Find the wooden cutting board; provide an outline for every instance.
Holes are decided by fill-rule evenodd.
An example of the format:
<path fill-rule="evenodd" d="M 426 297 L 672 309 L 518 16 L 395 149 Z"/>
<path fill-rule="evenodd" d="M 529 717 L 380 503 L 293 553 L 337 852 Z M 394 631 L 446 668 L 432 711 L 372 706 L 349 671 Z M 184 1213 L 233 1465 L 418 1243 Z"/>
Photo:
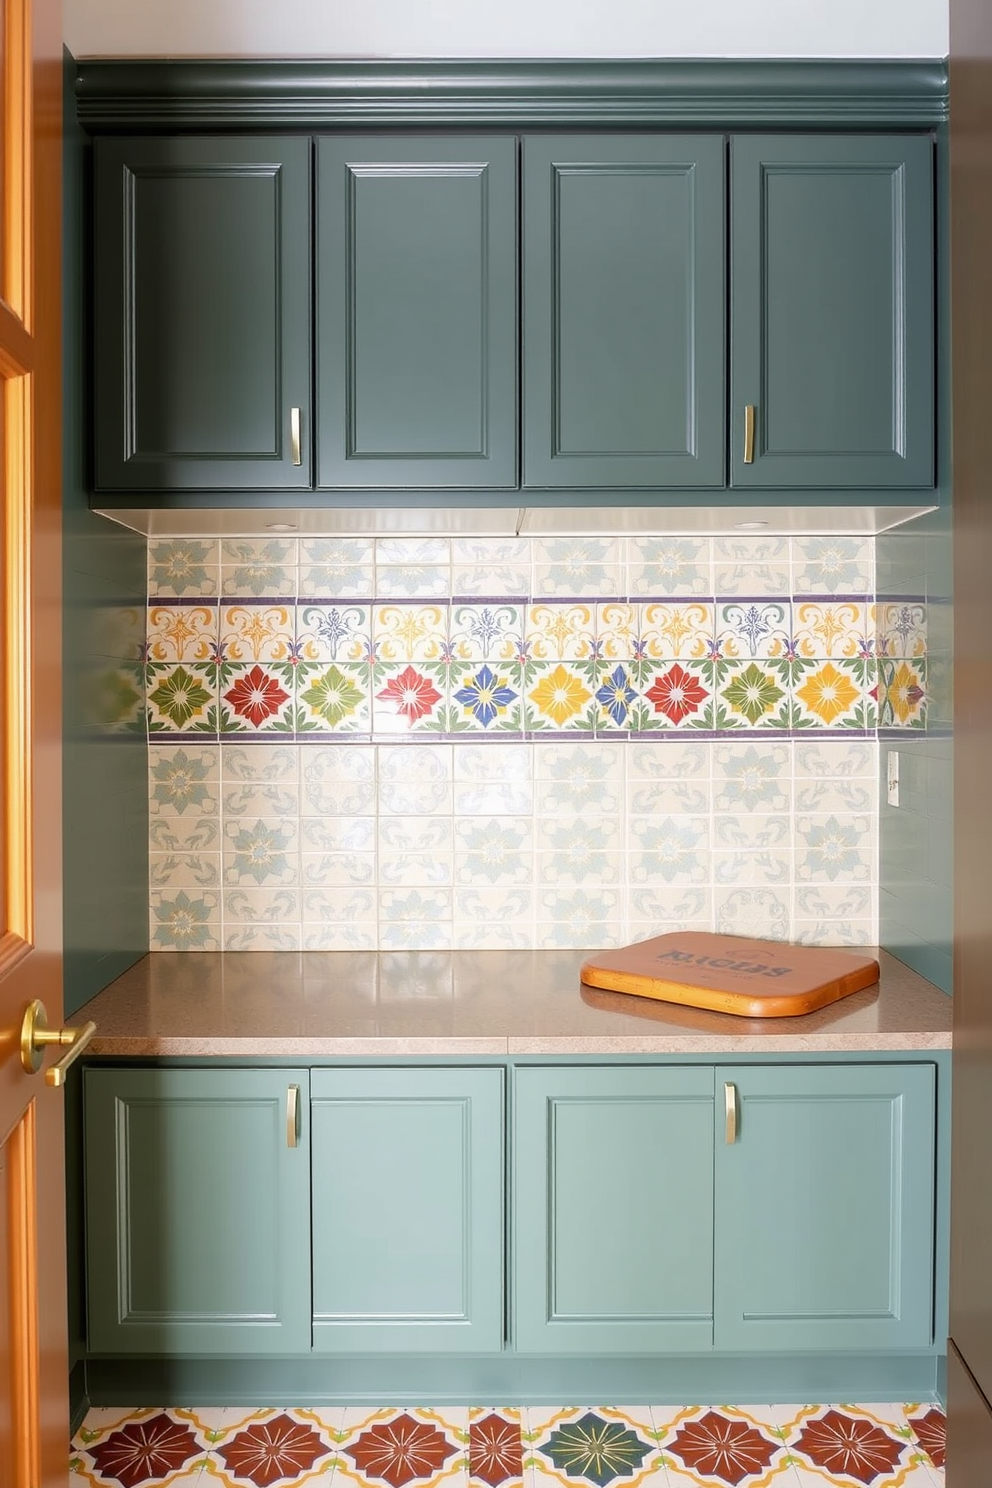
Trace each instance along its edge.
<path fill-rule="evenodd" d="M 795 945 L 776 941 L 689 931 L 670 933 L 596 956 L 584 962 L 579 976 L 585 985 L 753 1018 L 795 1016 L 813 1011 L 879 981 L 879 965 L 875 959 L 849 950 Z"/>

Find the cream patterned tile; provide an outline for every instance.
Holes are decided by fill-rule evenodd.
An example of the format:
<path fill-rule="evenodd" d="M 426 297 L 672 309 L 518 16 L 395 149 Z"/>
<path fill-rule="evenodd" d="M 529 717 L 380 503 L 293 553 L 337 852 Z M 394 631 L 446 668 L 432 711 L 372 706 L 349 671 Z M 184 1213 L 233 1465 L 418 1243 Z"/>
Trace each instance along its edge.
<path fill-rule="evenodd" d="M 221 542 L 221 595 L 232 598 L 276 598 L 295 601 L 297 582 L 297 540 L 273 539 L 230 539 Z"/>
<path fill-rule="evenodd" d="M 70 1460 L 70 1471 L 73 1478 L 100 1488 L 113 1484 L 126 1488 L 170 1488 L 175 1485 L 189 1488 L 199 1480 L 208 1457 L 209 1445 L 206 1434 L 191 1420 L 191 1413 L 150 1408 L 121 1415 L 104 1423 L 90 1413 L 75 1439 Z"/>
<path fill-rule="evenodd" d="M 437 1488 L 440 1484 L 467 1485 L 469 1469 L 469 1411 L 467 1407 L 411 1408 L 347 1409 L 338 1448 L 337 1480 L 371 1484 L 384 1484 L 388 1488 L 405 1488 L 414 1482 L 427 1488 Z"/>
<path fill-rule="evenodd" d="M 147 658 L 152 663 L 197 662 L 210 662 L 217 660 L 218 632 L 218 609 L 216 605 L 180 603 L 149 605 L 147 619 Z"/>
<path fill-rule="evenodd" d="M 764 1488 L 772 1484 L 785 1488 L 794 1488 L 788 1451 L 783 1440 L 771 1424 L 748 1407 L 704 1406 L 673 1412 L 654 1408 L 653 1413 L 671 1488 L 687 1488 L 688 1484 L 737 1488 Z"/>
<path fill-rule="evenodd" d="M 150 597 L 176 597 L 191 598 L 217 595 L 219 591 L 219 549 L 217 541 L 192 538 L 179 538 L 166 540 L 151 540 L 148 545 L 148 591 Z"/>
<path fill-rule="evenodd" d="M 305 1409 L 275 1408 L 256 1412 L 232 1423 L 213 1448 L 208 1459 L 204 1480 L 231 1488 L 286 1488 L 318 1480 L 328 1481 L 337 1463 L 337 1433 L 322 1415 Z"/>
<path fill-rule="evenodd" d="M 529 1407 L 526 1412 L 525 1465 L 530 1467 L 535 1488 L 545 1485 L 579 1485 L 583 1488 L 605 1488 L 608 1484 L 621 1483 L 633 1488 L 651 1481 L 661 1468 L 661 1456 L 654 1438 L 650 1410 L 636 1407 L 629 1413 L 617 1407 L 576 1407 L 554 1410 Z"/>
<path fill-rule="evenodd" d="M 204 950 L 215 951 L 220 949 L 221 901 L 219 893 L 211 890 L 197 890 L 189 895 L 183 887 L 175 890 L 152 889 L 149 896 L 150 913 L 149 926 L 151 948 L 155 950 Z"/>

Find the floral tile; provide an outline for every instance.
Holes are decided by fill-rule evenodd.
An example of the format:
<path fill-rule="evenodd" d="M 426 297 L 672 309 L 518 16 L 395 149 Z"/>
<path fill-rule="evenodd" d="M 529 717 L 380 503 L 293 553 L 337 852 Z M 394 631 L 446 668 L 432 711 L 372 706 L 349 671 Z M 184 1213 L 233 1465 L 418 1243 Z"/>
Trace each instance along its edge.
<path fill-rule="evenodd" d="M 225 927 L 232 923 L 267 924 L 281 925 L 300 921 L 300 891 L 296 888 L 238 888 L 224 890 L 222 894 L 222 908 Z"/>
<path fill-rule="evenodd" d="M 536 904 L 536 937 L 538 948 L 551 949 L 568 947 L 582 949 L 617 945 L 622 899 L 618 890 L 579 887 L 565 890 L 543 890 L 538 894 Z"/>
<path fill-rule="evenodd" d="M 296 643 L 300 659 L 307 662 L 358 663 L 369 658 L 372 642 L 371 607 L 366 605 L 324 603 L 320 604 L 299 603 L 296 609 Z"/>
<path fill-rule="evenodd" d="M 755 938 L 786 940 L 790 935 L 791 915 L 788 894 L 779 889 L 750 888 L 718 889 L 714 891 L 714 927 L 718 933 Z"/>
<path fill-rule="evenodd" d="M 216 596 L 219 592 L 219 551 L 217 541 L 208 539 L 180 538 L 165 540 L 150 540 L 148 546 L 148 591 L 150 597 L 182 597 L 187 598 Z"/>
<path fill-rule="evenodd" d="M 714 726 L 719 728 L 772 729 L 790 727 L 791 715 L 788 688 L 778 673 L 768 663 L 751 660 L 746 662 L 729 661 L 722 663 L 714 686 L 715 696 Z"/>
<path fill-rule="evenodd" d="M 832 814 L 825 817 L 797 816 L 795 826 L 796 883 L 870 883 L 875 872 L 875 835 L 873 818 L 867 815 L 849 817 Z"/>
<path fill-rule="evenodd" d="M 596 607 L 587 603 L 570 601 L 557 603 L 536 603 L 526 607 L 524 637 L 529 655 L 539 662 L 588 660 L 596 655 Z"/>
<path fill-rule="evenodd" d="M 219 637 L 220 653 L 224 660 L 238 662 L 285 662 L 293 658 L 296 641 L 296 610 L 293 604 L 274 604 L 266 600 L 258 603 L 225 604 L 219 608 Z"/>
<path fill-rule="evenodd" d="M 295 599 L 297 580 L 296 562 L 297 544 L 295 539 L 229 539 L 221 542 L 221 594 L 226 597 Z"/>
<path fill-rule="evenodd" d="M 711 540 L 701 538 L 656 537 L 627 538 L 627 568 L 629 593 L 633 596 L 707 597 L 713 595 Z"/>
<path fill-rule="evenodd" d="M 480 815 L 460 815 L 453 822 L 455 881 L 460 884 L 487 887 L 510 884 L 529 884 L 532 880 L 533 825 L 530 819 L 525 817 L 518 819 Z"/>
<path fill-rule="evenodd" d="M 147 618 L 146 645 L 147 659 L 152 662 L 204 662 L 216 660 L 218 636 L 218 606 L 203 604 L 173 603 L 175 604 L 149 604 Z"/>
<path fill-rule="evenodd" d="M 730 659 L 750 659 L 782 656 L 788 647 L 791 628 L 791 606 L 788 601 L 757 599 L 717 604 L 716 609 L 714 640 L 722 655 Z"/>
<path fill-rule="evenodd" d="M 382 662 L 397 665 L 442 661 L 448 646 L 449 614 L 447 605 L 401 604 L 377 604 L 372 607 L 372 638 L 377 656 Z"/>
<path fill-rule="evenodd" d="M 525 1434 L 525 1464 L 531 1468 L 535 1486 L 552 1482 L 564 1485 L 582 1484 L 586 1488 L 608 1488 L 615 1483 L 633 1488 L 651 1478 L 661 1467 L 661 1457 L 653 1435 L 650 1413 L 646 1410 L 638 1412 L 639 1419 L 619 1409 L 606 1407 L 590 1408 L 574 1407 L 553 1412 L 529 1407 Z"/>
<path fill-rule="evenodd" d="M 214 888 L 220 885 L 220 853 L 190 853 L 149 851 L 149 888 L 160 888 L 180 885 L 186 887 Z"/>
<path fill-rule="evenodd" d="M 239 952 L 249 951 L 296 952 L 302 949 L 302 933 L 300 925 L 274 924 L 241 925 L 233 922 L 225 922 L 223 934 L 223 950 Z"/>
<path fill-rule="evenodd" d="M 377 858 L 375 852 L 301 852 L 301 883 L 304 887 L 317 888 L 345 888 L 351 886 L 369 886 L 375 882 Z"/>
<path fill-rule="evenodd" d="M 151 663 L 147 666 L 146 691 L 150 733 L 163 732 L 218 733 L 216 668 L 204 663 L 178 664 Z"/>
<path fill-rule="evenodd" d="M 831 728 L 849 727 L 863 729 L 870 727 L 868 700 L 866 696 L 869 675 L 864 663 L 857 661 L 827 661 L 816 664 L 793 689 L 794 722 L 797 727 L 808 725 Z"/>
<path fill-rule="evenodd" d="M 454 896 L 453 909 L 453 935 L 455 947 L 463 949 L 527 949 L 533 944 L 534 896 L 530 887 L 505 889 L 457 889 Z"/>
<path fill-rule="evenodd" d="M 494 602 L 480 605 L 454 604 L 450 613 L 450 642 L 453 655 L 458 662 L 488 662 L 491 666 L 516 660 L 524 633 L 524 605 Z"/>
<path fill-rule="evenodd" d="M 793 591 L 795 595 L 830 595 L 863 596 L 870 593 L 873 585 L 873 547 L 871 538 L 831 535 L 819 537 L 798 537 L 792 539 Z"/>
<path fill-rule="evenodd" d="M 369 733 L 372 725 L 372 708 L 367 669 L 353 664 L 332 662 L 328 663 L 301 663 L 295 672 L 298 728 L 304 732 Z"/>
<path fill-rule="evenodd" d="M 468 1408 L 446 1407 L 367 1410 L 359 1408 L 346 1410 L 338 1451 L 337 1479 L 355 1481 L 365 1484 L 383 1484 L 390 1488 L 406 1488 L 413 1484 L 439 1485 L 443 1483 L 467 1485 L 470 1438 Z"/>
<path fill-rule="evenodd" d="M 688 1488 L 689 1484 L 731 1488 L 761 1488 L 776 1483 L 783 1488 L 795 1488 L 789 1455 L 785 1442 L 774 1426 L 745 1408 L 719 1407 L 689 1407 L 679 1411 L 653 1410 L 655 1424 L 668 1477 L 669 1488 Z"/>
<path fill-rule="evenodd" d="M 922 600 L 912 601 L 888 601 L 880 600 L 876 606 L 877 653 L 880 657 L 893 658 L 920 658 L 927 654 L 927 606 Z"/>
<path fill-rule="evenodd" d="M 903 1410 L 914 1440 L 924 1453 L 926 1461 L 934 1468 L 942 1470 L 945 1466 L 946 1444 L 946 1416 L 940 1407 L 932 1404 L 918 1405 L 906 1404 Z"/>
<path fill-rule="evenodd" d="M 879 726 L 912 729 L 924 729 L 926 720 L 926 660 L 879 660 L 878 715 Z"/>
<path fill-rule="evenodd" d="M 496 662 L 484 662 L 453 667 L 450 692 L 451 711 L 457 726 L 470 731 L 520 731 L 522 724 L 522 700 L 515 668 Z"/>
<path fill-rule="evenodd" d="M 596 625 L 597 654 L 610 664 L 616 661 L 627 662 L 638 654 L 640 626 L 640 607 L 634 603 L 619 601 L 596 605 Z"/>
<path fill-rule="evenodd" d="M 537 743 L 533 752 L 537 810 L 550 813 L 565 812 L 586 815 L 611 815 L 618 811 L 623 795 L 623 762 L 621 754 L 612 744 L 591 741 Z"/>
<path fill-rule="evenodd" d="M 76 1436 L 70 1460 L 70 1475 L 88 1484 L 124 1488 L 168 1488 L 182 1483 L 183 1488 L 198 1482 L 207 1460 L 209 1445 L 205 1432 L 181 1412 L 152 1408 L 133 1412 L 104 1426 L 91 1419 L 92 1411 Z"/>
<path fill-rule="evenodd" d="M 161 744 L 149 752 L 149 809 L 154 814 L 187 816 L 214 815 L 218 812 L 219 793 L 220 755 L 216 747 L 189 747 Z"/>
<path fill-rule="evenodd" d="M 226 1488 L 280 1488 L 303 1484 L 317 1478 L 328 1479 L 337 1461 L 336 1433 L 321 1415 L 306 1409 L 276 1409 L 256 1412 L 247 1418 L 233 1422 L 213 1448 L 208 1459 L 204 1483 L 222 1484 Z"/>
<path fill-rule="evenodd" d="M 534 732 L 549 731 L 594 732 L 600 715 L 595 695 L 598 684 L 595 663 L 549 662 L 536 663 L 531 684 L 526 688 L 524 709 L 522 716 L 525 729 Z"/>
<path fill-rule="evenodd" d="M 373 731 L 384 735 L 428 730 L 430 725 L 444 722 L 445 693 L 438 688 L 433 677 L 421 667 L 409 664 L 402 666 L 390 667 L 380 686 L 373 692 L 372 707 Z"/>
<path fill-rule="evenodd" d="M 149 896 L 150 914 L 150 940 L 152 950 L 220 950 L 219 936 L 221 913 L 219 893 L 209 890 L 197 890 L 189 894 L 182 888 L 175 890 L 152 889 Z"/>
<path fill-rule="evenodd" d="M 377 920 L 377 899 L 371 888 L 366 889 L 322 887 L 304 889 L 302 901 L 302 916 L 304 926 L 357 924 L 374 930 Z"/>
<path fill-rule="evenodd" d="M 298 880 L 298 822 L 277 819 L 247 818 L 223 821 L 224 883 L 230 886 L 261 887 L 271 885 L 291 885 Z"/>
<path fill-rule="evenodd" d="M 776 596 L 791 593 L 789 539 L 776 535 L 737 535 L 713 539 L 713 575 L 715 592 L 720 595 Z"/>
<path fill-rule="evenodd" d="M 838 1484 L 845 1488 L 933 1488 L 933 1481 L 900 1406 L 832 1405 L 828 1406 L 779 1407 L 780 1425 L 792 1463 L 803 1488 Z"/>
<path fill-rule="evenodd" d="M 191 854 L 196 856 L 218 851 L 220 846 L 220 819 L 215 816 L 194 817 L 187 819 L 169 815 L 158 816 L 151 815 L 149 821 L 149 851 L 170 854 Z"/>
<path fill-rule="evenodd" d="M 228 739 L 223 749 L 216 751 L 220 760 L 221 779 L 227 782 L 251 782 L 283 784 L 290 787 L 300 779 L 300 750 L 292 743 L 260 742 L 253 741 L 249 744 L 242 744 Z"/>
<path fill-rule="evenodd" d="M 710 879 L 709 820 L 705 817 L 670 816 L 634 817 L 631 826 L 628 874 L 631 884 L 704 884 Z"/>
<path fill-rule="evenodd" d="M 839 601 L 798 601 L 794 604 L 793 629 L 793 642 L 797 655 L 818 660 L 866 658 L 874 653 L 871 606 L 865 602 L 849 600 Z"/>
<path fill-rule="evenodd" d="M 594 694 L 599 710 L 596 720 L 596 735 L 635 728 L 640 720 L 639 695 L 629 668 L 620 662 L 613 664 L 601 662 L 595 680 L 599 682 Z"/>
<path fill-rule="evenodd" d="M 542 596 L 613 596 L 621 593 L 622 558 L 621 538 L 574 536 L 535 539 L 532 546 L 534 594 Z"/>
<path fill-rule="evenodd" d="M 648 661 L 701 660 L 710 654 L 715 633 L 714 607 L 712 603 L 695 601 L 656 601 L 640 605 L 635 655 Z"/>
<path fill-rule="evenodd" d="M 222 733 L 289 732 L 293 725 L 293 677 L 278 665 L 237 662 L 225 666 L 219 688 L 220 728 Z"/>
<path fill-rule="evenodd" d="M 788 744 L 782 742 L 756 743 L 735 741 L 718 744 L 713 754 L 714 806 L 715 811 L 755 811 L 776 812 L 790 809 L 792 796 L 791 766 L 792 754 Z"/>
<path fill-rule="evenodd" d="M 681 662 L 676 660 L 660 666 L 641 664 L 640 673 L 641 700 L 637 712 L 636 727 L 641 731 L 656 729 L 709 729 L 713 727 L 714 709 L 714 696 L 707 664 L 693 661 Z"/>

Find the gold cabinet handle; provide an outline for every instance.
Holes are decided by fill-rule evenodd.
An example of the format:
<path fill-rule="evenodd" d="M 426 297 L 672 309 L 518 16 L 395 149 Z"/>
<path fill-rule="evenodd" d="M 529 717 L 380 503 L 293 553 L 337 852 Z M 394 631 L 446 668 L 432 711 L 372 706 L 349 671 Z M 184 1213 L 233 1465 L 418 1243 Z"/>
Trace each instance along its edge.
<path fill-rule="evenodd" d="M 755 438 L 755 427 L 756 405 L 745 405 L 744 451 L 743 460 L 745 464 L 752 464 L 754 460 Z"/>
<path fill-rule="evenodd" d="M 301 407 L 292 407 L 290 413 L 291 443 L 291 450 L 292 464 L 299 467 L 302 463 L 301 440 Z"/>
<path fill-rule="evenodd" d="M 288 1148 L 298 1147 L 300 1131 L 300 1087 L 294 1084 L 289 1086 L 287 1092 L 286 1136 Z"/>
<path fill-rule="evenodd" d="M 27 1074 L 37 1073 L 41 1067 L 46 1047 L 51 1046 L 66 1048 L 68 1052 L 56 1063 L 45 1070 L 45 1083 L 55 1088 L 63 1085 L 66 1072 L 87 1046 L 96 1032 L 96 1024 L 92 1021 L 76 1027 L 66 1027 L 56 1030 L 49 1030 L 46 1010 L 42 1001 L 35 999 L 25 1010 L 20 1033 L 20 1054 L 22 1067 Z"/>
<path fill-rule="evenodd" d="M 726 1121 L 725 1134 L 726 1144 L 733 1145 L 737 1142 L 738 1124 L 737 1094 L 735 1084 L 728 1082 L 724 1084 L 725 1104 L 725 1115 Z"/>

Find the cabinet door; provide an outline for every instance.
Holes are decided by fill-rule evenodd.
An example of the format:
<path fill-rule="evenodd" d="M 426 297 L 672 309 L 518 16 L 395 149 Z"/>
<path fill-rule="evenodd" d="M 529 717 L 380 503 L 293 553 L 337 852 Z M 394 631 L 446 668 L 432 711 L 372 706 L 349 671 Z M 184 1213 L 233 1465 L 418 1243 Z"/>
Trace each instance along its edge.
<path fill-rule="evenodd" d="M 503 1072 L 498 1069 L 363 1069 L 313 1070 L 313 1347 L 316 1352 L 494 1352 L 503 1345 Z"/>
<path fill-rule="evenodd" d="M 309 487 L 310 483 L 310 142 L 304 138 L 103 138 L 95 143 L 95 287 L 96 403 L 95 478 L 97 489 L 219 489 Z M 300 411 L 300 450 L 293 449 L 293 409 Z"/>
<path fill-rule="evenodd" d="M 731 148 L 731 484 L 736 487 L 857 488 L 931 486 L 934 478 L 933 247 L 932 141 L 926 136 L 775 136 L 734 137 Z M 746 406 L 755 408 L 753 462 L 746 461 Z"/>
<path fill-rule="evenodd" d="M 519 1352 L 621 1354 L 705 1350 L 712 1345 L 713 1247 L 713 1069 L 693 1067 L 669 1068 L 518 1069 L 514 1110 L 514 1345 Z"/>
<path fill-rule="evenodd" d="M 431 138 L 325 138 L 318 141 L 317 332 L 318 486 L 322 487 L 433 488 L 516 488 L 517 255 L 516 142 L 510 138 L 436 136 Z"/>
<path fill-rule="evenodd" d="M 85 1071 L 85 1175 L 89 1346 L 92 1353 L 186 1355 L 303 1352 L 310 1348 L 309 1209 L 308 1072 L 304 1070 L 121 1070 L 104 1068 Z M 296 1146 L 289 1146 L 288 1099 L 295 1087 L 300 1117 Z"/>
<path fill-rule="evenodd" d="M 715 1342 L 717 1349 L 816 1351 L 928 1347 L 932 1340 L 934 1215 L 934 1066 L 893 1064 L 844 1066 L 745 1066 L 717 1069 L 718 1091 L 735 1090 L 738 1114 L 736 1140 L 719 1140 L 716 1151 L 716 1263 Z"/>
<path fill-rule="evenodd" d="M 532 487 L 584 487 L 723 486 L 725 475 L 725 145 L 724 136 L 621 135 L 528 137 L 524 141 L 523 246 L 524 280 L 524 485 Z"/>

